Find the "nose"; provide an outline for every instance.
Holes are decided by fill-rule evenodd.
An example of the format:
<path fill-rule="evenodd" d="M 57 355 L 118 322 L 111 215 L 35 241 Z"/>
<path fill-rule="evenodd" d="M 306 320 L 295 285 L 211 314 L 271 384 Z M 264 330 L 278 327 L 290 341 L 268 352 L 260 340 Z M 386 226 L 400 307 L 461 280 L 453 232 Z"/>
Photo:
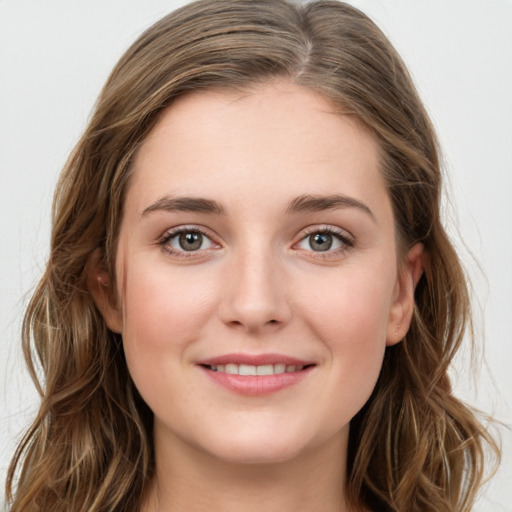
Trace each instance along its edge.
<path fill-rule="evenodd" d="M 251 333 L 261 333 L 278 329 L 287 323 L 292 315 L 286 292 L 287 286 L 285 274 L 277 259 L 269 256 L 269 251 L 259 250 L 248 250 L 237 256 L 230 262 L 225 286 L 219 308 L 219 314 L 222 321 L 227 325 Z"/>

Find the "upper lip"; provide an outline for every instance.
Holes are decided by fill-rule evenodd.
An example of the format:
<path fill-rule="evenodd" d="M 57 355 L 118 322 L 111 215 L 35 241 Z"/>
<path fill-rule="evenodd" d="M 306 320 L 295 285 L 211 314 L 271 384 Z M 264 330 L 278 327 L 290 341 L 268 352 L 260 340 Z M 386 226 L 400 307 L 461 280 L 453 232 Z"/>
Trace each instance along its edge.
<path fill-rule="evenodd" d="M 266 353 L 268 354 L 249 354 L 234 353 L 230 354 L 226 354 L 198 361 L 197 364 L 200 365 L 210 366 L 232 364 L 242 364 L 256 366 L 275 364 L 284 364 L 288 366 L 304 366 L 316 364 L 313 361 L 305 360 L 280 354 Z"/>

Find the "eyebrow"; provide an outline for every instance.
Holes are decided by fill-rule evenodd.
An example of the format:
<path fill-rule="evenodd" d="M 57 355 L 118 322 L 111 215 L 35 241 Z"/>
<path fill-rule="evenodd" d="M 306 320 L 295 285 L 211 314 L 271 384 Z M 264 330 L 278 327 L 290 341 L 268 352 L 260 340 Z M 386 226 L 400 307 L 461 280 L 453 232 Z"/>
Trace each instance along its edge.
<path fill-rule="evenodd" d="M 368 206 L 359 200 L 352 197 L 339 194 L 333 194 L 331 195 L 301 195 L 291 201 L 286 210 L 286 214 L 319 212 L 325 210 L 336 209 L 355 208 L 360 210 L 367 214 L 376 222 L 376 217 Z"/>
<path fill-rule="evenodd" d="M 352 197 L 339 194 L 334 194 L 330 195 L 302 195 L 295 198 L 288 204 L 285 213 L 289 214 L 318 212 L 333 209 L 356 208 L 367 214 L 376 222 L 375 216 L 369 207 L 364 203 Z M 225 210 L 221 204 L 214 200 L 196 197 L 173 197 L 165 196 L 143 210 L 142 217 L 152 212 L 159 211 L 180 211 L 213 214 L 225 214 Z"/>
<path fill-rule="evenodd" d="M 141 215 L 142 217 L 152 212 L 159 211 L 178 211 L 193 212 L 215 214 L 224 214 L 225 211 L 221 204 L 214 200 L 202 198 L 188 197 L 173 197 L 165 196 L 143 210 Z"/>

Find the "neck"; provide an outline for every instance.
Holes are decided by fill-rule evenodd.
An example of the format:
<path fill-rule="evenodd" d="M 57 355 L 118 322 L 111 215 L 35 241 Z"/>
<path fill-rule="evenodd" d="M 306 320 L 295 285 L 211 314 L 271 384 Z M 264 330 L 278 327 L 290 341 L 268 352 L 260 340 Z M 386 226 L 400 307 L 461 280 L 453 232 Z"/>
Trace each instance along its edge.
<path fill-rule="evenodd" d="M 291 460 L 266 464 L 253 464 L 235 463 L 214 459 L 209 455 L 190 446 L 180 446 L 178 454 L 175 445 L 172 450 L 159 449 L 164 447 L 155 446 L 157 455 L 155 475 L 147 490 L 142 511 L 147 512 L 201 512 L 205 511 L 228 512 L 253 512 L 265 510 L 278 510 L 282 512 L 349 512 L 344 491 L 346 455 L 346 439 L 337 439 Z"/>

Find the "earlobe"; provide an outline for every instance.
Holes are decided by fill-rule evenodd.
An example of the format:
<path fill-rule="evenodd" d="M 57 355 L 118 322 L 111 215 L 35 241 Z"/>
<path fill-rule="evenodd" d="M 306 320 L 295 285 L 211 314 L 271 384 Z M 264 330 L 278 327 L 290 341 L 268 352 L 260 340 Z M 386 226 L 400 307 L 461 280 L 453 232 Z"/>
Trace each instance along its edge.
<path fill-rule="evenodd" d="M 409 251 L 402 266 L 399 271 L 388 323 L 386 344 L 390 346 L 399 342 L 403 339 L 409 328 L 414 309 L 414 292 L 424 270 L 427 256 L 425 252 L 423 244 L 417 242 Z"/>
<path fill-rule="evenodd" d="M 97 307 L 104 319 L 109 329 L 117 333 L 122 333 L 122 315 L 120 309 L 115 300 L 115 295 L 110 277 L 108 273 L 103 267 L 101 260 L 101 250 L 97 249 L 88 257 L 87 270 L 87 281 L 88 289 Z"/>

